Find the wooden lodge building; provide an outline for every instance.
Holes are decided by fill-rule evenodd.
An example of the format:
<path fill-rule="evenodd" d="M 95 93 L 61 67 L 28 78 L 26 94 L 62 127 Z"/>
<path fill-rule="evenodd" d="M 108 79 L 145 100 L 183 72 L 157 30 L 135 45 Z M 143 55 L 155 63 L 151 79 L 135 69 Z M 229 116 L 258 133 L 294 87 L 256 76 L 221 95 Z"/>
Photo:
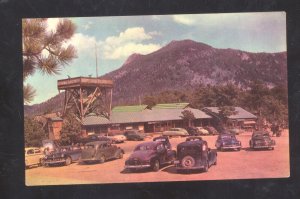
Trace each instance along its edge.
<path fill-rule="evenodd" d="M 94 114 L 90 114 L 83 119 L 83 130 L 85 134 L 115 132 L 119 132 L 128 129 L 134 129 L 146 132 L 146 133 L 157 132 L 161 132 L 175 127 L 179 127 L 183 128 L 188 126 L 188 122 L 183 119 L 182 111 L 187 110 L 192 112 L 195 118 L 192 122 L 192 126 L 205 126 L 210 125 L 214 126 L 216 120 L 217 112 L 209 111 L 206 109 L 201 110 L 192 108 L 190 107 L 189 103 L 171 103 L 169 104 L 158 104 L 150 109 L 147 105 L 127 106 L 118 106 L 113 108 L 111 114 L 110 119 L 98 116 Z M 256 120 L 256 116 L 239 107 L 236 107 L 237 114 L 233 116 L 232 120 L 237 121 L 237 127 L 241 119 L 244 123 L 249 121 L 252 125 Z M 209 108 L 216 108 L 217 111 L 217 107 L 206 107 Z"/>
<path fill-rule="evenodd" d="M 257 124 L 257 118 L 256 116 L 240 107 L 234 107 L 235 109 L 236 114 L 235 114 L 228 116 L 227 121 L 227 122 L 225 125 L 231 128 L 236 128 L 251 129 L 255 129 Z M 200 109 L 209 115 L 212 116 L 212 120 L 211 122 L 213 126 L 217 125 L 218 121 L 218 120 L 222 119 L 219 116 L 219 108 L 217 107 L 206 107 L 202 109 Z"/>

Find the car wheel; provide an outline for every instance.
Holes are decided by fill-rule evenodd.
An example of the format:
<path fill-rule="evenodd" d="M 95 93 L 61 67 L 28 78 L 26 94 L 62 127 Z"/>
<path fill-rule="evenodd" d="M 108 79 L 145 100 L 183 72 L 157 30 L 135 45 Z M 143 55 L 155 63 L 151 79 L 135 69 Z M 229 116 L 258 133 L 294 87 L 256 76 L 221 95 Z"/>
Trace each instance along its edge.
<path fill-rule="evenodd" d="M 101 162 L 99 163 L 104 163 L 105 161 L 106 160 L 104 155 L 101 155 L 99 161 Z"/>
<path fill-rule="evenodd" d="M 217 165 L 217 157 L 215 157 L 215 160 L 214 165 Z"/>
<path fill-rule="evenodd" d="M 274 147 L 271 147 L 271 150 L 274 150 Z"/>
<path fill-rule="evenodd" d="M 40 161 L 39 165 L 41 166 L 45 166 L 45 161 L 42 157 L 42 159 L 40 159 Z"/>
<path fill-rule="evenodd" d="M 118 156 L 119 159 L 122 159 L 123 157 L 123 152 L 119 151 Z"/>
<path fill-rule="evenodd" d="M 209 168 L 209 164 L 207 160 L 204 166 L 204 170 L 203 168 L 204 172 L 207 172 Z"/>
<path fill-rule="evenodd" d="M 67 166 L 71 164 L 72 162 L 72 161 L 71 157 L 67 157 L 65 161 L 65 165 Z"/>
<path fill-rule="evenodd" d="M 186 156 L 182 159 L 181 163 L 184 168 L 190 168 L 194 166 L 196 162 L 194 158 L 191 156 Z"/>
<path fill-rule="evenodd" d="M 154 160 L 152 167 L 152 170 L 157 172 L 159 170 L 160 166 L 159 160 Z"/>

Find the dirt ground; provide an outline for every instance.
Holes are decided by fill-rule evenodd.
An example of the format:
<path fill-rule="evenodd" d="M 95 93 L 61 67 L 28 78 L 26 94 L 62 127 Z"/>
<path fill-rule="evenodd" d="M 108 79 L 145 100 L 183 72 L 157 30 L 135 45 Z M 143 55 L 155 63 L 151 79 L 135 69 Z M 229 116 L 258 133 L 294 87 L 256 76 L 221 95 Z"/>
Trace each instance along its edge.
<path fill-rule="evenodd" d="M 176 169 L 172 164 L 161 168 L 157 173 L 150 170 L 144 170 L 132 173 L 124 172 L 124 163 L 131 153 L 133 149 L 140 141 L 129 141 L 118 145 L 125 150 L 124 158 L 103 163 L 104 164 L 95 164 L 83 165 L 75 163 L 68 166 L 46 167 L 37 167 L 25 170 L 26 186 L 45 185 L 80 184 L 122 183 L 134 182 L 181 181 L 217 180 L 238 179 L 269 178 L 284 178 L 289 177 L 290 173 L 289 156 L 289 143 L 288 132 L 286 129 L 280 137 L 272 137 L 276 142 L 276 146 L 274 150 L 249 150 L 249 142 L 251 135 L 249 131 L 236 137 L 242 142 L 242 151 L 230 151 L 218 152 L 217 165 L 210 167 L 208 173 L 198 172 L 180 174 L 176 173 Z M 210 148 L 214 148 L 215 143 L 217 136 L 202 136 L 207 141 Z M 172 147 L 175 149 L 177 144 L 185 140 L 185 138 L 171 138 Z"/>

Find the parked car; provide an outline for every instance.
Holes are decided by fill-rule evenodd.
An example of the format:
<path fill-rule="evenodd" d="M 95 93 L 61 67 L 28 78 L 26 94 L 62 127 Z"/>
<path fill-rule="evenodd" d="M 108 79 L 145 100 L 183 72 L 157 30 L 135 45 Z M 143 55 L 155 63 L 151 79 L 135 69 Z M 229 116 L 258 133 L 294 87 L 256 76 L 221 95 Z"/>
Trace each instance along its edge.
<path fill-rule="evenodd" d="M 189 134 L 189 135 L 194 136 L 200 135 L 201 133 L 198 128 L 194 127 L 187 127 L 186 129 Z"/>
<path fill-rule="evenodd" d="M 201 136 L 202 135 L 209 135 L 209 131 L 205 129 L 202 127 L 195 127 L 199 130 Z"/>
<path fill-rule="evenodd" d="M 234 128 L 230 129 L 227 130 L 227 131 L 234 135 L 238 135 L 244 132 L 242 129 Z"/>
<path fill-rule="evenodd" d="M 145 142 L 140 144 L 136 146 L 133 152 L 130 156 L 125 162 L 125 169 L 129 170 L 129 171 L 137 169 L 150 168 L 154 171 L 158 171 L 160 169 L 161 165 L 168 164 L 172 163 L 173 159 L 174 161 L 176 156 L 176 151 L 169 149 L 169 147 L 162 141 L 153 141 L 151 142 Z"/>
<path fill-rule="evenodd" d="M 71 164 L 71 163 L 79 160 L 81 156 L 81 148 L 78 146 L 65 146 L 57 148 L 52 152 L 44 157 L 44 165 L 46 166 L 62 164 L 66 165 L 66 166 Z"/>
<path fill-rule="evenodd" d="M 217 139 L 215 145 L 215 147 L 218 149 L 216 150 L 232 149 L 240 151 L 238 150 L 240 150 L 242 146 L 240 141 L 235 137 L 235 135 L 227 133 L 228 134 L 220 134 Z"/>
<path fill-rule="evenodd" d="M 205 126 L 207 127 L 203 127 L 210 133 L 208 134 L 215 135 L 216 135 L 220 133 L 212 126 Z"/>
<path fill-rule="evenodd" d="M 273 150 L 275 146 L 275 140 L 272 140 L 268 132 L 266 131 L 257 131 L 253 133 L 250 142 L 249 140 L 249 144 L 251 149 L 255 149 L 262 148 L 269 149 Z"/>
<path fill-rule="evenodd" d="M 177 171 L 203 169 L 206 173 L 211 165 L 216 165 L 217 163 L 217 151 L 213 149 L 208 148 L 207 142 L 200 137 L 192 137 L 187 139 L 185 142 L 178 144 L 177 149 L 177 159 L 174 163 L 176 167 Z"/>
<path fill-rule="evenodd" d="M 80 161 L 84 163 L 97 162 L 103 163 L 107 160 L 112 159 L 119 159 L 123 158 L 124 150 L 117 146 L 110 143 L 111 142 L 103 141 L 96 141 L 88 143 L 87 143 L 82 151 L 81 158 L 81 160 Z"/>
<path fill-rule="evenodd" d="M 161 134 L 164 136 L 171 136 L 169 137 L 174 136 L 188 136 L 189 134 L 185 129 L 181 128 L 172 128 L 170 129 L 171 130 L 165 131 Z"/>
<path fill-rule="evenodd" d="M 40 148 L 34 147 L 29 147 L 25 148 L 25 168 L 28 168 L 34 165 L 38 165 L 39 166 L 43 164 L 44 153 L 43 152 Z"/>
<path fill-rule="evenodd" d="M 140 141 L 144 140 L 145 136 L 145 134 L 138 132 L 140 131 L 134 130 L 128 130 L 124 132 L 124 136 L 125 136 L 127 140 Z"/>
<path fill-rule="evenodd" d="M 108 141 L 111 139 L 104 137 L 106 136 L 100 136 L 96 134 L 91 134 L 93 135 L 89 135 L 86 137 L 82 137 L 75 139 L 74 143 L 75 141 L 75 143 L 84 144 L 95 141 Z"/>
<path fill-rule="evenodd" d="M 111 139 L 112 143 L 124 143 L 126 140 L 126 136 L 124 135 L 113 135 L 108 137 Z"/>
<path fill-rule="evenodd" d="M 95 140 L 98 141 L 106 141 L 112 143 L 114 143 L 114 141 L 112 137 L 106 136 L 97 136 L 99 137 Z"/>

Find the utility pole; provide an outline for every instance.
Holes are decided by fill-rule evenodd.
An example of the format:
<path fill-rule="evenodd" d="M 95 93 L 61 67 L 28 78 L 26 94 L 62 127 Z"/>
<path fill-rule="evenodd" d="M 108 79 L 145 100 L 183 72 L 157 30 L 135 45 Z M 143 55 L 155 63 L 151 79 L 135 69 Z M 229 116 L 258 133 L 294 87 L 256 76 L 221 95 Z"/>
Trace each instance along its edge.
<path fill-rule="evenodd" d="M 97 59 L 97 45 L 95 42 L 95 51 L 96 65 L 96 78 L 98 78 L 98 72 Z"/>

